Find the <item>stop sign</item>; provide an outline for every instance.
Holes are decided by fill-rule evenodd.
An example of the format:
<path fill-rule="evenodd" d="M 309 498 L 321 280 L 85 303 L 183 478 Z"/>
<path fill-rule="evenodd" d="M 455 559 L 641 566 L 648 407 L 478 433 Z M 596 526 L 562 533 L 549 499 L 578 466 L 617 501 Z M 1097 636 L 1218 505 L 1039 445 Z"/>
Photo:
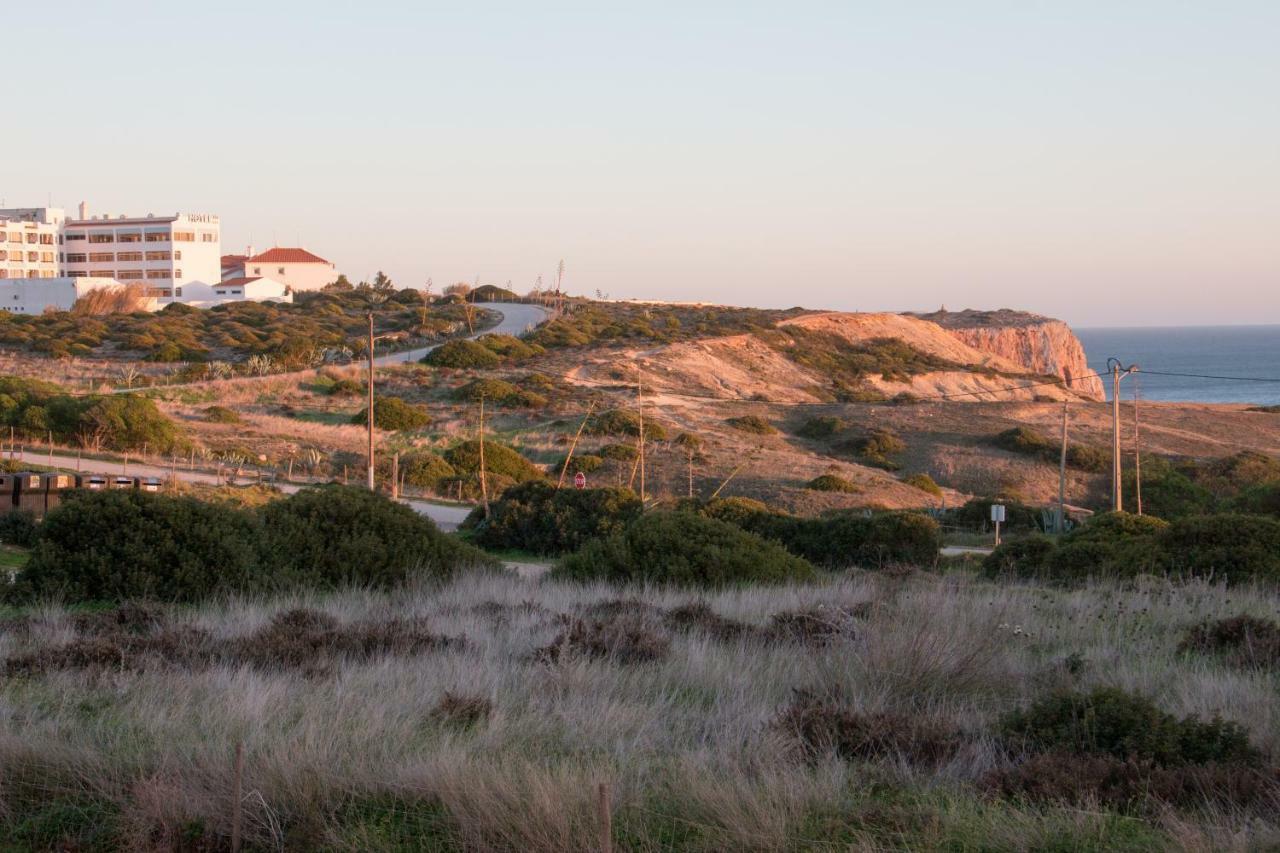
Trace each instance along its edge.
<path fill-rule="evenodd" d="M 575 487 L 578 489 L 585 489 L 587 481 L 586 476 L 582 471 L 575 474 L 574 481 Z"/>

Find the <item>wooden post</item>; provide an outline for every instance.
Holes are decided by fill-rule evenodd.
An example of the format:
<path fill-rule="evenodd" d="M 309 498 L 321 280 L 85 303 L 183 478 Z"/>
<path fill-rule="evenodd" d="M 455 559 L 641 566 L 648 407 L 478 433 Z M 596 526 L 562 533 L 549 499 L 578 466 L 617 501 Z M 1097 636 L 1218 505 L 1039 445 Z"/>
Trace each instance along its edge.
<path fill-rule="evenodd" d="M 1138 380 L 1135 375 L 1133 387 L 1134 445 L 1135 494 L 1137 515 L 1143 515 L 1143 509 L 1141 489 L 1140 444 L 1139 399 Z"/>
<path fill-rule="evenodd" d="M 1060 465 L 1059 499 L 1055 523 L 1055 532 L 1061 534 L 1065 532 L 1065 497 L 1066 467 L 1068 448 L 1068 436 L 1067 432 L 1068 420 L 1068 402 L 1063 400 L 1062 419 Z"/>
<path fill-rule="evenodd" d="M 640 501 L 643 509 L 646 496 L 645 445 L 642 374 L 639 364 L 637 364 L 637 388 L 638 428 L 639 471 L 640 483 Z M 563 261 L 561 266 L 563 270 Z"/>
<path fill-rule="evenodd" d="M 612 841 L 612 828 L 611 805 L 608 784 L 601 781 L 598 786 L 598 795 L 597 802 L 600 837 L 600 850 L 604 853 L 612 853 L 613 846 Z"/>
<path fill-rule="evenodd" d="M 231 845 L 232 853 L 240 853 L 242 846 L 241 830 L 242 818 L 242 791 L 244 758 L 242 741 L 237 741 L 235 746 L 233 770 L 232 791 L 232 812 Z"/>
<path fill-rule="evenodd" d="M 488 497 L 484 445 L 484 396 L 482 393 L 480 398 L 479 425 L 479 475 L 484 512 L 486 519 L 490 517 L 490 509 Z"/>
<path fill-rule="evenodd" d="M 399 484 L 399 467 L 398 463 L 399 457 L 399 452 L 397 451 L 393 454 L 391 472 L 391 490 L 393 500 L 399 500 L 400 495 Z"/>
<path fill-rule="evenodd" d="M 591 400 L 586 414 L 575 434 L 574 438 L 567 454 L 561 470 L 557 486 L 557 490 L 563 487 L 568 468 L 582 433 L 592 413 L 595 401 Z"/>
<path fill-rule="evenodd" d="M 367 397 L 368 415 L 368 459 L 367 486 L 370 491 L 375 491 L 374 428 L 374 378 L 375 374 L 374 353 L 374 319 L 372 309 L 368 313 L 368 393 Z"/>
<path fill-rule="evenodd" d="M 692 445 L 687 448 L 688 452 L 688 498 L 694 498 L 694 484 L 693 469 L 694 451 Z"/>

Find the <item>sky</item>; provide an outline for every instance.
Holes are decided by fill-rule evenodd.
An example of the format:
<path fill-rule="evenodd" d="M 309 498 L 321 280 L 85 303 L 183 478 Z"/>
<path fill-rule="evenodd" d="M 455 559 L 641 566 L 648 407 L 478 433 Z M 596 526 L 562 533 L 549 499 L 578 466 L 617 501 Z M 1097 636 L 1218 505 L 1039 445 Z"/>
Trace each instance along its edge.
<path fill-rule="evenodd" d="M 523 2 L 275 2 L 10 4 L 4 12 L 4 67 L 10 95 L 0 138 L 0 201 L 9 206 L 89 204 L 95 213 L 212 212 L 221 216 L 225 252 L 300 244 L 331 260 L 354 281 L 384 270 L 402 287 L 479 280 L 527 291 L 565 260 L 565 289 L 590 295 L 861 311 L 1020 307 L 1086 326 L 1280 322 L 1280 4 L 1272 0 L 969 0 L 965 2 Z"/>

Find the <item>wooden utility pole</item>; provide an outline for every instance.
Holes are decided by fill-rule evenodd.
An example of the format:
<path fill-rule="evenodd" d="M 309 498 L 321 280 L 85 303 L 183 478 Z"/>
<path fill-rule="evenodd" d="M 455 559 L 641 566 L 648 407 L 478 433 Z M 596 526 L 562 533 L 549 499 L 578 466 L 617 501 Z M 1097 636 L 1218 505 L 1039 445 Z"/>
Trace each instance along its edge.
<path fill-rule="evenodd" d="M 691 444 L 687 449 L 688 457 L 688 498 L 694 498 L 694 481 L 693 470 L 694 450 Z"/>
<path fill-rule="evenodd" d="M 398 451 L 393 454 L 391 473 L 392 495 L 393 500 L 399 500 L 400 494 L 399 465 L 399 453 Z"/>
<path fill-rule="evenodd" d="M 368 313 L 368 377 L 367 401 L 368 457 L 367 486 L 370 491 L 375 491 L 374 427 L 374 317 L 371 309 Z"/>
<path fill-rule="evenodd" d="M 480 397 L 479 422 L 479 474 L 483 506 L 486 519 L 490 517 L 490 509 L 487 488 L 485 455 L 484 404 L 484 397 L 482 393 Z"/>
<path fill-rule="evenodd" d="M 557 490 L 562 488 L 567 474 L 567 470 L 569 466 L 577 445 L 593 410 L 595 401 L 591 400 L 586 414 L 576 432 L 565 459 L 560 474 L 557 486 Z"/>
<path fill-rule="evenodd" d="M 642 373 L 639 364 L 637 364 L 637 400 L 638 422 L 638 454 L 640 486 L 640 500 L 643 508 L 646 497 L 645 445 Z M 563 260 L 560 267 L 562 275 L 563 269 Z"/>
<path fill-rule="evenodd" d="M 1139 400 L 1138 378 L 1135 376 L 1133 386 L 1134 393 L 1133 400 L 1134 434 L 1135 495 L 1136 501 L 1136 511 L 1139 516 L 1143 515 L 1141 484 L 1140 449 Z"/>
<path fill-rule="evenodd" d="M 613 849 L 611 805 L 609 787 L 607 783 L 602 782 L 598 785 L 597 808 L 600 834 L 599 847 L 601 853 L 612 853 Z"/>
<path fill-rule="evenodd" d="M 1062 410 L 1059 498 L 1055 522 L 1055 531 L 1059 534 L 1065 533 L 1065 500 L 1066 468 L 1068 448 L 1068 403 L 1064 399 Z"/>
<path fill-rule="evenodd" d="M 1121 477 L 1122 473 L 1120 427 L 1119 396 L 1119 389 L 1121 377 L 1119 361 L 1112 360 L 1111 368 L 1112 380 L 1112 406 L 1113 424 L 1112 447 L 1113 454 L 1112 477 L 1112 497 L 1113 511 L 1119 512 L 1122 508 L 1122 488 Z"/>

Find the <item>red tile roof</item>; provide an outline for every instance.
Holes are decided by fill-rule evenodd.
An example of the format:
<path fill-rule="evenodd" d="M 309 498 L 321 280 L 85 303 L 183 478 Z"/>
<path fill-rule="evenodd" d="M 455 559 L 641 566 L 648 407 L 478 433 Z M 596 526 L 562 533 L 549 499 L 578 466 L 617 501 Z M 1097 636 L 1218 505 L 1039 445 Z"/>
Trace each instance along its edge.
<path fill-rule="evenodd" d="M 304 249 L 294 248 L 276 247 L 246 259 L 245 263 L 320 263 L 330 265 L 328 261 Z"/>
<path fill-rule="evenodd" d="M 259 280 L 263 277 L 260 276 L 256 277 L 240 277 L 222 281 L 213 286 L 215 287 L 242 286 Z"/>
<path fill-rule="evenodd" d="M 221 267 L 223 270 L 239 266 L 248 260 L 249 255 L 239 254 L 228 254 L 221 256 Z"/>

